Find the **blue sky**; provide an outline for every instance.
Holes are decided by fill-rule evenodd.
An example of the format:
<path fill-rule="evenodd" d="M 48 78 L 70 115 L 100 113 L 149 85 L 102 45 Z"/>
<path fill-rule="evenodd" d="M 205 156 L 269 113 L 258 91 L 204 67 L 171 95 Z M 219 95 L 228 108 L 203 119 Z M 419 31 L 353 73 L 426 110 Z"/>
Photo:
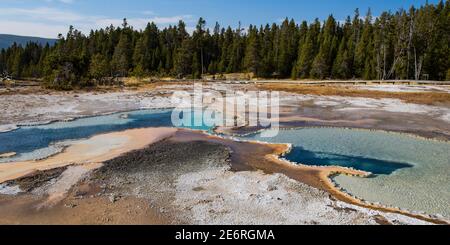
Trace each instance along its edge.
<path fill-rule="evenodd" d="M 395 11 L 401 8 L 408 8 L 412 5 L 418 6 L 424 4 L 427 0 L 227 0 L 130 0 L 126 1 L 120 0 L 0 0 L 0 33 L 49 37 L 55 37 L 60 33 L 65 33 L 71 24 L 84 32 L 111 24 L 119 25 L 124 17 L 128 18 L 131 25 L 138 29 L 143 28 L 147 22 L 152 21 L 163 27 L 176 23 L 181 19 L 185 21 L 190 30 L 194 27 L 199 17 L 204 17 L 208 22 L 208 26 L 213 26 L 217 20 L 222 26 L 237 26 L 240 20 L 245 27 L 251 24 L 261 24 L 279 22 L 286 17 L 293 18 L 297 21 L 306 20 L 310 21 L 316 18 L 325 19 L 329 14 L 333 14 L 338 20 L 344 20 L 347 15 L 352 15 L 355 8 L 360 8 L 362 16 L 370 6 L 375 17 L 385 10 Z M 436 3 L 440 0 L 428 0 L 429 3 Z"/>

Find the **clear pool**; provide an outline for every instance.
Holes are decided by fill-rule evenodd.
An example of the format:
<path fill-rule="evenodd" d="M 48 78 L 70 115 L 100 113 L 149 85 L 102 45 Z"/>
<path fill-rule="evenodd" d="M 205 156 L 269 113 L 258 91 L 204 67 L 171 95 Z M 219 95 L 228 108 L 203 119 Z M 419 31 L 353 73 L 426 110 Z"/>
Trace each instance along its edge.
<path fill-rule="evenodd" d="M 152 127 L 172 127 L 171 116 L 173 110 L 167 109 L 153 109 L 151 110 L 144 110 L 113 114 L 109 115 L 83 118 L 67 122 L 57 122 L 46 125 L 23 127 L 17 130 L 0 134 L 0 153 L 6 153 L 15 152 L 16 156 L 5 159 L 0 159 L 0 162 L 23 161 L 44 158 L 59 152 L 64 145 L 64 142 L 86 138 L 99 134 L 130 129 Z M 203 125 L 199 127 L 191 127 L 189 128 L 200 130 L 210 130 L 211 128 Z"/>
<path fill-rule="evenodd" d="M 293 143 L 293 151 L 285 157 L 290 161 L 310 165 L 327 166 L 331 165 L 349 167 L 374 173 L 371 178 L 364 178 L 344 176 L 337 176 L 334 180 L 346 191 L 365 200 L 376 203 L 377 202 L 387 205 L 407 209 L 411 211 L 421 211 L 431 214 L 440 214 L 450 219 L 450 143 L 427 140 L 407 135 L 377 131 L 358 130 L 337 128 L 304 128 L 293 130 L 282 130 L 278 136 L 273 138 L 262 138 L 259 134 L 247 137 L 245 139 L 264 141 L 274 143 Z"/>

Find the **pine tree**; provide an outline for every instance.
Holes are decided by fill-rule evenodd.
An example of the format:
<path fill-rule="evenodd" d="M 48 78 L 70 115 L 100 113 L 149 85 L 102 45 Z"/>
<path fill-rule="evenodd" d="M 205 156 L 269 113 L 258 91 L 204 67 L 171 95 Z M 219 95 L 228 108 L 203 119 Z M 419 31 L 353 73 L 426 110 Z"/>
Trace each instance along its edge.
<path fill-rule="evenodd" d="M 298 45 L 297 49 L 293 54 L 295 58 L 296 62 L 293 62 L 293 65 L 291 74 L 291 78 L 293 79 L 297 79 L 297 77 L 299 74 L 298 67 L 296 63 L 299 55 L 298 54 L 302 49 L 303 45 L 305 44 L 306 38 L 308 31 L 308 25 L 306 21 L 303 21 L 299 29 L 298 34 Z M 297 54 L 297 56 L 294 55 Z"/>
<path fill-rule="evenodd" d="M 257 76 L 264 77 L 269 77 L 272 75 L 273 71 L 273 52 L 274 52 L 270 26 L 266 25 L 263 29 L 262 25 L 260 28 L 260 53 L 261 61 L 259 62 L 260 66 L 259 69 L 259 75 Z"/>
<path fill-rule="evenodd" d="M 193 51 L 194 45 L 190 39 L 185 39 L 182 44 L 177 53 L 177 56 L 175 62 L 175 70 L 177 77 L 181 78 L 187 75 L 192 74 L 193 69 L 192 68 L 193 63 L 192 65 L 194 55 Z"/>
<path fill-rule="evenodd" d="M 244 42 L 242 35 L 243 30 L 240 24 L 239 25 L 233 36 L 232 42 L 231 46 L 228 51 L 229 52 L 229 64 L 227 69 L 226 72 L 230 73 L 242 71 L 244 52 L 245 49 Z"/>
<path fill-rule="evenodd" d="M 0 54 L 0 76 L 4 75 L 4 74 L 6 70 L 6 53 L 5 49 L 2 48 Z"/>
<path fill-rule="evenodd" d="M 351 56 L 348 49 L 348 41 L 345 36 L 341 41 L 337 55 L 333 66 L 333 70 L 332 74 L 334 78 L 345 79 L 346 79 L 350 78 L 352 73 L 351 70 Z"/>
<path fill-rule="evenodd" d="M 143 38 L 140 38 L 136 43 L 132 59 L 133 61 L 133 75 L 139 77 L 141 77 L 145 75 L 145 53 L 144 46 L 143 42 L 144 42 Z"/>
<path fill-rule="evenodd" d="M 130 51 L 131 53 L 130 45 L 130 41 L 127 35 L 126 34 L 122 34 L 120 38 L 119 42 L 116 47 L 112 59 L 111 63 L 114 73 L 115 76 L 127 76 L 128 72 L 129 71 L 131 62 L 130 61 Z"/>
<path fill-rule="evenodd" d="M 158 52 L 160 48 L 159 41 L 159 37 L 160 33 L 155 23 L 148 23 L 142 35 L 141 45 L 143 58 L 141 62 L 142 68 L 146 73 L 150 73 L 156 71 L 158 67 L 160 59 L 160 53 Z"/>
<path fill-rule="evenodd" d="M 225 31 L 221 33 L 222 44 L 220 61 L 218 67 L 219 71 L 223 73 L 223 72 L 227 72 L 229 65 L 231 56 L 231 52 L 234 34 L 230 26 Z"/>
<path fill-rule="evenodd" d="M 261 75 L 260 74 L 261 61 L 260 50 L 260 42 L 257 29 L 256 27 L 250 26 L 249 31 L 249 35 L 247 41 L 247 45 L 246 54 L 244 60 L 244 64 L 248 72 L 251 72 L 257 76 Z"/>
<path fill-rule="evenodd" d="M 108 77 L 110 74 L 110 70 L 109 63 L 106 57 L 101 54 L 95 54 L 92 58 L 89 69 L 89 74 L 91 78 L 95 79 L 101 83 L 102 78 Z"/>
<path fill-rule="evenodd" d="M 277 42 L 275 43 L 277 51 L 276 62 L 277 60 L 277 72 L 281 77 L 285 78 L 290 76 L 292 71 L 293 66 L 296 56 L 298 44 L 298 38 L 296 26 L 294 21 L 286 19 L 282 24 L 280 29 L 277 35 Z"/>
<path fill-rule="evenodd" d="M 110 26 L 99 30 L 92 30 L 87 37 L 71 26 L 66 35 L 60 35 L 56 44 L 43 46 L 33 43 L 22 46 L 15 44 L 0 52 L 0 72 L 18 77 L 29 77 L 44 78 L 44 86 L 60 89 L 69 89 L 86 86 L 110 76 L 129 76 L 163 75 L 200 78 L 202 73 L 207 74 L 242 72 L 253 72 L 257 77 L 278 78 L 332 78 L 347 79 L 352 78 L 375 79 L 425 79 L 440 80 L 449 79 L 450 61 L 450 0 L 432 4 L 426 4 L 418 8 L 411 7 L 408 11 L 401 10 L 394 13 L 386 12 L 373 19 L 369 10 L 365 20 L 361 20 L 358 8 L 352 20 L 349 16 L 343 25 L 337 23 L 331 15 L 323 25 L 317 20 L 309 25 L 305 21 L 298 25 L 292 20 L 287 19 L 280 24 L 275 23 L 257 27 L 251 25 L 247 32 L 239 25 L 238 29 L 222 28 L 216 23 L 213 30 L 206 28 L 206 22 L 202 17 L 192 35 L 187 32 L 185 23 L 181 21 L 175 26 L 169 26 L 161 29 L 154 23 L 149 23 L 143 31 L 133 29 L 125 19 L 121 27 Z"/>
<path fill-rule="evenodd" d="M 192 67 L 193 71 L 192 71 L 195 78 L 200 78 L 204 71 L 205 56 L 206 52 L 207 54 L 205 37 L 206 33 L 205 29 L 206 21 L 202 18 L 200 18 L 197 24 L 196 29 L 194 32 L 192 37 L 194 45 L 194 56 L 192 62 Z"/>
<path fill-rule="evenodd" d="M 13 77 L 17 78 L 21 77 L 22 71 L 24 67 L 23 66 L 23 57 L 22 59 L 23 54 L 23 50 L 21 46 L 17 47 L 16 51 L 13 57 L 12 58 L 11 68 L 10 72 Z"/>
<path fill-rule="evenodd" d="M 370 44 L 371 46 L 372 30 L 372 19 L 371 10 L 369 9 L 365 19 L 363 28 L 363 32 L 356 47 L 355 53 L 354 70 L 356 77 L 362 77 L 370 73 L 370 69 L 371 57 L 369 53 L 371 49 Z"/>
<path fill-rule="evenodd" d="M 313 60 L 316 55 L 316 52 L 318 44 L 318 39 L 321 27 L 321 24 L 317 18 L 314 23 L 310 27 L 307 34 L 305 41 L 302 47 L 299 51 L 299 56 L 296 69 L 298 78 L 307 78 L 310 76 L 310 72 Z"/>
<path fill-rule="evenodd" d="M 311 77 L 316 78 L 323 79 L 329 77 L 331 73 L 332 63 L 334 59 L 336 40 L 336 22 L 333 16 L 330 16 L 326 22 L 321 40 L 320 48 L 319 52 L 315 58 L 312 65 L 311 70 Z"/>

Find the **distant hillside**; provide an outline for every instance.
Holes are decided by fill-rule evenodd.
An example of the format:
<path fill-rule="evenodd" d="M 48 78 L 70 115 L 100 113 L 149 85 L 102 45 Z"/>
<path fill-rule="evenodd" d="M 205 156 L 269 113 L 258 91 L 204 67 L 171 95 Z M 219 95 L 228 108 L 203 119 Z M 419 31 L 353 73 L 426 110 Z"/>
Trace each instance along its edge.
<path fill-rule="evenodd" d="M 33 42 L 37 42 L 43 45 L 47 44 L 48 42 L 51 46 L 52 45 L 56 42 L 56 39 L 41 38 L 37 37 L 21 36 L 5 34 L 0 34 L 0 49 L 5 48 L 5 49 L 9 47 L 15 42 L 24 46 L 29 42 L 31 41 Z"/>

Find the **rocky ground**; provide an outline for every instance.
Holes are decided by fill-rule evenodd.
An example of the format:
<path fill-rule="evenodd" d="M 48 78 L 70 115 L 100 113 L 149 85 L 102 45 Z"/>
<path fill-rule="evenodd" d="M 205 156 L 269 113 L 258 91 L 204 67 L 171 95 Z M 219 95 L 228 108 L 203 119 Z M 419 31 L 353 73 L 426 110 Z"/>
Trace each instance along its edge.
<path fill-rule="evenodd" d="M 0 222 L 4 224 L 58 224 L 62 223 L 89 224 L 134 224 L 138 223 L 149 224 L 325 224 L 362 224 L 366 225 L 387 224 L 425 224 L 425 222 L 397 214 L 389 214 L 355 206 L 335 200 L 329 194 L 279 174 L 266 174 L 260 171 L 231 171 L 232 151 L 227 146 L 206 141 L 181 142 L 176 139 L 168 139 L 141 150 L 131 152 L 120 157 L 106 162 L 99 169 L 90 171 L 81 181 L 67 189 L 63 197 L 56 202 L 49 202 L 55 191 L 75 171 L 74 167 L 43 172 L 8 183 L 9 186 L 18 185 L 24 192 L 13 200 L 7 196 L 0 196 Z M 72 218 L 76 212 L 80 216 Z"/>
<path fill-rule="evenodd" d="M 245 155 L 246 145 L 239 145 L 234 148 L 216 141 L 207 141 L 191 136 L 182 139 L 172 138 L 106 162 L 101 168 L 82 168 L 74 166 L 37 173 L 18 180 L 0 185 L 0 223 L 5 224 L 421 224 L 425 222 L 401 215 L 381 212 L 355 206 L 336 200 L 327 193 L 279 174 L 263 172 L 251 167 L 252 156 Z M 280 119 L 282 127 L 315 126 L 332 126 L 390 130 L 417 134 L 422 136 L 448 140 L 450 136 L 450 107 L 448 103 L 428 104 L 416 104 L 393 98 L 371 98 L 309 94 L 281 91 L 281 112 Z M 38 89 L 10 91 L 0 90 L 0 131 L 14 130 L 18 126 L 95 115 L 148 108 L 174 107 L 169 96 L 176 90 L 192 91 L 192 84 L 174 83 L 112 92 L 108 91 L 80 92 L 57 92 Z M 233 90 L 248 91 L 262 89 L 252 84 L 208 83 L 206 89 L 223 93 Z M 236 129 L 222 129 L 226 133 L 245 133 L 256 129 L 240 128 Z M 424 94 L 444 90 L 435 87 L 425 89 Z M 387 91 L 394 88 L 376 87 L 370 89 Z"/>
<path fill-rule="evenodd" d="M 321 91 L 312 90 L 288 92 L 280 90 L 280 122 L 283 127 L 314 126 L 327 126 L 350 127 L 387 130 L 412 133 L 427 137 L 450 140 L 450 101 L 445 100 L 448 87 L 409 87 L 414 91 L 413 98 L 418 94 L 426 97 L 427 101 L 432 101 L 433 97 L 427 97 L 438 91 L 436 103 L 419 104 L 408 102 L 409 96 L 405 100 L 388 97 L 392 94 L 402 99 L 403 94 L 410 94 L 403 86 L 381 87 L 384 91 L 381 95 L 377 94 L 371 95 L 371 89 L 381 89 L 378 87 L 368 86 L 363 95 L 369 97 L 354 97 L 330 95 L 320 95 Z M 134 89 L 123 89 L 119 91 L 102 91 L 88 92 L 84 91 L 70 92 L 57 92 L 37 89 L 29 90 L 25 89 L 7 92 L 0 88 L 0 132 L 16 129 L 19 125 L 38 124 L 59 120 L 70 120 L 74 118 L 125 111 L 154 108 L 168 108 L 178 106 L 172 103 L 171 96 L 174 91 L 186 91 L 193 93 L 193 84 L 181 83 L 159 83 Z M 268 89 L 273 87 L 257 86 L 251 83 L 236 84 L 220 83 L 204 83 L 203 88 L 207 91 L 213 91 L 224 95 L 228 92 L 235 91 L 247 92 Z M 349 91 L 358 91 L 363 89 L 359 86 Z M 334 91 L 331 87 L 324 91 Z M 407 91 L 399 94 L 397 90 Z M 335 90 L 346 90 L 340 87 Z M 384 95 L 387 98 L 377 98 Z"/>

